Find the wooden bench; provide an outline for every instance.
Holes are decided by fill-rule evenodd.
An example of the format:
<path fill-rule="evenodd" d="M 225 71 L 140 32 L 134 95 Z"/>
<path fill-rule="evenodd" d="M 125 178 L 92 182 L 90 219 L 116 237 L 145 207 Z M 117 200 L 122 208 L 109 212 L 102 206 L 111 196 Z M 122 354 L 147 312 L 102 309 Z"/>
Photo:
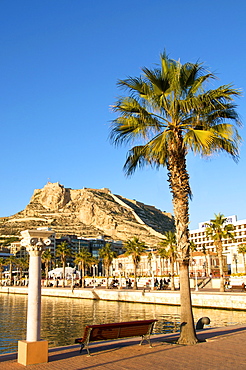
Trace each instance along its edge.
<path fill-rule="evenodd" d="M 95 325 L 86 325 L 84 333 L 83 338 L 79 338 L 75 339 L 75 343 L 80 343 L 81 345 L 80 353 L 82 352 L 83 348 L 87 349 L 88 355 L 90 355 L 88 346 L 90 342 L 110 340 L 124 338 L 140 336 L 142 337 L 140 344 L 141 345 L 144 340 L 148 341 L 151 348 L 150 338 L 154 325 L 157 320 L 153 319 L 151 320 L 142 320 L 116 323 Z"/>
<path fill-rule="evenodd" d="M 232 285 L 230 289 L 232 291 L 246 291 L 245 286 L 244 284 L 240 285 Z"/>

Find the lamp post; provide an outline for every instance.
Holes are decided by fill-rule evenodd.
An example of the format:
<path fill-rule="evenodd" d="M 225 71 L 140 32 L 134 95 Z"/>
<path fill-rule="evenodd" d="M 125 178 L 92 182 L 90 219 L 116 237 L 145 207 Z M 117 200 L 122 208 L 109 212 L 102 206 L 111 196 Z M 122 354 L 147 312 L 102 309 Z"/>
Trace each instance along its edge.
<path fill-rule="evenodd" d="M 26 230 L 21 232 L 22 238 L 21 245 L 25 246 L 30 255 L 29 268 L 28 300 L 27 317 L 27 324 L 26 341 L 18 341 L 18 363 L 26 366 L 30 364 L 43 363 L 48 361 L 48 342 L 40 339 L 41 325 L 41 255 L 47 245 L 50 245 L 51 241 L 49 238 L 54 231 L 48 230 Z"/>
<path fill-rule="evenodd" d="M 197 265 L 195 260 L 194 259 L 192 263 L 195 268 L 195 291 L 198 291 L 199 290 L 198 287 L 197 272 Z"/>
<path fill-rule="evenodd" d="M 93 286 L 94 284 L 93 289 L 95 289 L 96 285 L 96 278 L 95 280 L 96 272 L 96 266 L 97 266 L 95 263 L 93 266 L 92 264 L 93 274 Z"/>

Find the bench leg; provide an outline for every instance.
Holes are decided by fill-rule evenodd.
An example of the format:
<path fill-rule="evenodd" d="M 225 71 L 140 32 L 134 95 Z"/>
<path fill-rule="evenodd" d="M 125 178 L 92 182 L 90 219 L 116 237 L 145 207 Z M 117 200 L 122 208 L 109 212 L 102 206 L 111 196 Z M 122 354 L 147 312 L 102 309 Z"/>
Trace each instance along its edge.
<path fill-rule="evenodd" d="M 150 341 L 150 336 L 152 332 L 154 325 L 154 323 L 152 323 L 151 325 L 150 323 L 147 333 L 144 335 L 142 335 L 142 339 L 140 343 L 141 346 L 143 342 L 145 340 L 149 341 L 148 342 L 150 347 L 152 347 L 152 345 Z"/>
<path fill-rule="evenodd" d="M 85 348 L 87 350 L 88 356 L 90 356 L 90 352 L 88 346 L 90 338 L 90 335 L 92 328 L 89 328 L 86 339 L 85 340 L 82 344 L 81 342 L 81 346 L 80 353 L 82 353 L 82 350 Z"/>
<path fill-rule="evenodd" d="M 142 344 L 144 340 L 148 341 L 150 347 L 152 347 L 152 345 L 150 341 L 150 334 L 145 334 L 147 335 L 143 335 L 142 338 L 142 339 L 139 345 L 143 345 Z"/>

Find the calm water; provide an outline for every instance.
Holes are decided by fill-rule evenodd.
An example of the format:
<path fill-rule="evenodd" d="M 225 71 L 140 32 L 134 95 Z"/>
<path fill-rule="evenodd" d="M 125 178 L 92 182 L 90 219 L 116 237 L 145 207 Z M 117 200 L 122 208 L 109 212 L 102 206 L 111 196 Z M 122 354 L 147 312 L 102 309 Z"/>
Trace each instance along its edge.
<path fill-rule="evenodd" d="M 116 302 L 46 297 L 42 297 L 42 325 L 41 338 L 49 341 L 49 346 L 52 347 L 74 344 L 74 338 L 81 337 L 84 327 L 88 324 L 93 324 L 144 319 L 155 318 L 159 320 L 155 328 L 155 332 L 160 333 L 174 332 L 178 330 L 180 307 L 159 305 Z M 26 339 L 26 322 L 27 296 L 0 294 L 0 353 L 17 352 L 17 344 L 18 340 Z M 232 311 L 208 309 L 193 309 L 195 322 L 202 316 L 206 316 L 210 317 L 212 327 L 219 326 L 224 326 L 236 324 L 246 324 L 246 316 L 244 311 Z"/>

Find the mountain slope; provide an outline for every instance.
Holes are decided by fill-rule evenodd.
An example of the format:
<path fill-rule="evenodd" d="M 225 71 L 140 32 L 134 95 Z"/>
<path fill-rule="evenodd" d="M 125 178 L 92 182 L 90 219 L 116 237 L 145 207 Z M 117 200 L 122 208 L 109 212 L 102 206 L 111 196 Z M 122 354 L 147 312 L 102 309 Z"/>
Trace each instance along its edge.
<path fill-rule="evenodd" d="M 112 194 L 109 189 L 91 189 L 85 188 L 76 190 L 67 188 L 58 183 L 48 183 L 41 189 L 36 189 L 29 203 L 24 210 L 12 216 L 0 219 L 0 233 L 3 235 L 17 235 L 20 231 L 28 228 L 47 227 L 51 227 L 58 235 L 73 234 L 84 237 L 96 237 L 100 235 L 105 235 L 116 240 L 126 240 L 134 236 L 138 236 L 143 241 L 149 245 L 157 244 L 165 231 L 170 230 L 173 226 L 173 218 L 171 214 L 165 213 L 155 208 L 136 201 L 127 199 L 119 195 Z"/>

